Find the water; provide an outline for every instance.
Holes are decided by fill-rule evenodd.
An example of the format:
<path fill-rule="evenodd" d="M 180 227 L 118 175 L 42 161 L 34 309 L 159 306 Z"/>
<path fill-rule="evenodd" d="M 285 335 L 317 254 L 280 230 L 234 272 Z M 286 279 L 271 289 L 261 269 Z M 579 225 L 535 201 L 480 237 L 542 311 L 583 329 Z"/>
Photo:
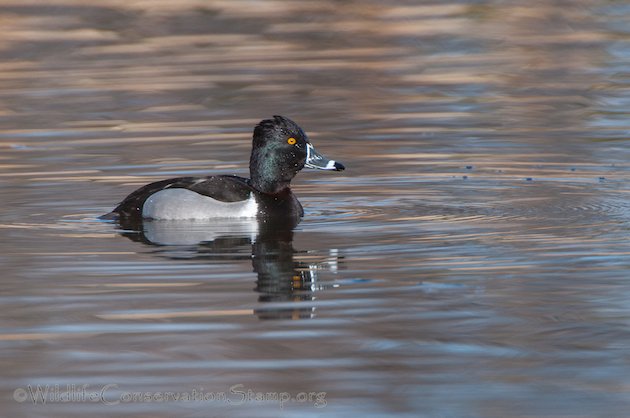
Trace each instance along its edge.
<path fill-rule="evenodd" d="M 3 196 L 0 217 L 2 406 L 6 416 L 240 416 L 308 416 L 493 417 L 520 416 L 623 417 L 630 408 L 629 324 L 630 212 L 629 83 L 629 7 L 617 1 L 454 2 L 218 1 L 103 1 L 89 5 L 69 0 L 19 2 L 1 1 L 0 82 L 0 187 Z M 213 223 L 148 223 L 140 234 L 97 219 L 138 186 L 167 177 L 224 173 L 246 175 L 252 126 L 272 114 L 285 114 L 301 124 L 321 152 L 346 164 L 345 173 L 301 172 L 293 186 L 307 213 L 296 229 L 236 221 Z"/>

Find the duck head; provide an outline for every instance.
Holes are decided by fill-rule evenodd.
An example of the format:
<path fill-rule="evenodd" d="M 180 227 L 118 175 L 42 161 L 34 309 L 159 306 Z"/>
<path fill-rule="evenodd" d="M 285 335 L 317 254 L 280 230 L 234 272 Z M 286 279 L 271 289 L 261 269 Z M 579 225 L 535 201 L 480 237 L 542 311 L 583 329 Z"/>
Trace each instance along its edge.
<path fill-rule="evenodd" d="M 310 142 L 305 132 L 294 122 L 288 118 L 281 116 L 274 116 L 273 119 L 262 120 L 254 129 L 252 149 L 250 160 L 250 176 L 252 186 L 263 193 L 272 194 L 278 194 L 290 187 L 290 182 L 303 167 L 325 170 L 341 171 L 345 169 L 344 165 L 334 160 L 329 159 L 318 153 Z"/>

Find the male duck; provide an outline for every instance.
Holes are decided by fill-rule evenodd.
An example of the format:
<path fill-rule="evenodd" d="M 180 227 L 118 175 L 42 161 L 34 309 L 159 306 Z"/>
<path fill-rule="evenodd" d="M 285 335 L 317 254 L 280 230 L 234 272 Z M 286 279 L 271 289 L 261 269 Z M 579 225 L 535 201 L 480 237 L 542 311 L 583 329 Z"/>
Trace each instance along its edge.
<path fill-rule="evenodd" d="M 223 218 L 242 218 L 276 219 L 282 218 L 298 221 L 303 215 L 303 208 L 290 189 L 290 183 L 294 176 L 304 167 L 339 171 L 346 169 L 341 163 L 326 158 L 315 151 L 304 131 L 294 121 L 282 116 L 276 116 L 262 121 L 254 128 L 252 150 L 250 161 L 250 179 L 229 175 L 201 177 L 181 177 L 154 182 L 140 188 L 130 194 L 106 217 L 135 222 L 144 219 L 168 219 L 173 220 Z"/>

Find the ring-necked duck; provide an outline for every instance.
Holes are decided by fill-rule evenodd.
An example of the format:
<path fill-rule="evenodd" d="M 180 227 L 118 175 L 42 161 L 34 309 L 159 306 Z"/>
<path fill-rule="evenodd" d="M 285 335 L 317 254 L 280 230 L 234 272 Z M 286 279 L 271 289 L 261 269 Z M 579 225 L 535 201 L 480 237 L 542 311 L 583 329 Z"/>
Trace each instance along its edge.
<path fill-rule="evenodd" d="M 229 175 L 202 177 L 183 177 L 164 180 L 148 184 L 131 193 L 106 217 L 130 221 L 139 221 L 143 219 L 194 219 L 254 217 L 261 218 L 283 218 L 295 221 L 303 216 L 303 208 L 290 189 L 290 182 L 303 167 L 339 171 L 346 169 L 343 165 L 316 152 L 304 131 L 294 121 L 282 116 L 274 116 L 273 119 L 262 120 L 254 129 L 252 149 L 250 160 L 250 179 Z"/>

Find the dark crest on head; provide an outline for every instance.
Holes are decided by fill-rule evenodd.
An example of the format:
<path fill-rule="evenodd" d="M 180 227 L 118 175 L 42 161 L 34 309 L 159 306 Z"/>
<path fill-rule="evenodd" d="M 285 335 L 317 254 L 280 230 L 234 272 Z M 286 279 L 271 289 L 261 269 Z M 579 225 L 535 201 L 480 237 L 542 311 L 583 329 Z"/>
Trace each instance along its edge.
<path fill-rule="evenodd" d="M 274 115 L 272 119 L 266 119 L 261 121 L 254 129 L 254 142 L 263 141 L 267 138 L 277 137 L 278 134 L 283 137 L 287 138 L 292 136 L 307 140 L 307 137 L 304 131 L 294 122 L 290 119 L 282 116 Z"/>

